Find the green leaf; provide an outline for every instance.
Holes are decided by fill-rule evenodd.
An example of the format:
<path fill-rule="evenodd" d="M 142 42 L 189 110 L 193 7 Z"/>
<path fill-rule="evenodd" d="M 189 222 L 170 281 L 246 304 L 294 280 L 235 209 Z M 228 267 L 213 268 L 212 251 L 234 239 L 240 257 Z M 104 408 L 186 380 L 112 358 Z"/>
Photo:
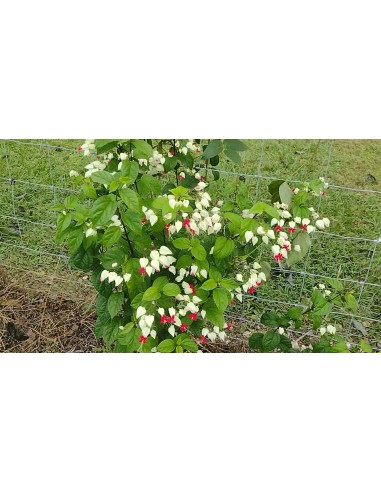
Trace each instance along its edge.
<path fill-rule="evenodd" d="M 311 299 L 314 306 L 316 308 L 320 309 L 326 305 L 327 301 L 319 289 L 315 288 L 314 288 L 312 292 L 312 294 Z"/>
<path fill-rule="evenodd" d="M 172 244 L 178 249 L 190 249 L 191 244 L 189 239 L 185 238 L 177 238 L 172 241 Z"/>
<path fill-rule="evenodd" d="M 94 182 L 102 184 L 106 184 L 108 185 L 114 180 L 114 176 L 110 173 L 108 172 L 103 170 L 99 170 L 91 174 L 91 178 Z"/>
<path fill-rule="evenodd" d="M 215 289 L 217 286 L 217 282 L 213 279 L 208 279 L 201 285 L 200 289 L 207 290 L 207 291 Z"/>
<path fill-rule="evenodd" d="M 360 342 L 360 347 L 362 352 L 368 353 L 372 353 L 372 347 L 363 339 L 361 339 Z"/>
<path fill-rule="evenodd" d="M 218 326 L 219 328 L 223 328 L 225 322 L 223 314 L 217 307 L 209 304 L 205 304 L 204 307 L 206 314 L 207 319 L 214 325 Z"/>
<path fill-rule="evenodd" d="M 195 341 L 194 341 L 189 338 L 187 338 L 181 342 L 181 347 L 189 352 L 197 352 L 198 350 L 198 346 Z"/>
<path fill-rule="evenodd" d="M 105 269 L 109 270 L 113 268 L 112 265 L 114 263 L 118 263 L 118 266 L 119 265 L 123 264 L 125 260 L 126 254 L 123 248 L 117 246 L 103 253 L 99 256 L 99 258 L 104 268 Z M 131 273 L 133 272 L 129 272 L 127 273 Z"/>
<path fill-rule="evenodd" d="M 211 266 L 209 272 L 209 277 L 217 282 L 220 282 L 222 278 L 222 275 L 220 271 L 217 267 L 213 266 Z"/>
<path fill-rule="evenodd" d="M 247 193 L 239 192 L 236 198 L 238 206 L 241 209 L 250 209 L 250 208 L 252 205 L 252 200 L 248 198 Z"/>
<path fill-rule="evenodd" d="M 233 201 L 226 201 L 222 206 L 221 208 L 221 212 L 230 212 L 235 209 L 235 205 Z"/>
<path fill-rule="evenodd" d="M 292 242 L 292 250 L 288 253 L 288 257 L 286 261 L 287 265 L 291 266 L 298 262 L 302 260 L 307 253 L 311 245 L 311 240 L 309 234 L 306 232 L 299 232 L 295 239 Z M 295 245 L 299 245 L 301 250 L 300 252 L 295 251 Z"/>
<path fill-rule="evenodd" d="M 233 251 L 235 247 L 235 245 L 234 241 L 225 237 L 221 236 L 219 236 L 216 241 L 214 246 L 213 255 L 215 258 L 220 259 L 228 257 Z"/>
<path fill-rule="evenodd" d="M 271 195 L 271 199 L 272 203 L 274 203 L 278 201 L 280 201 L 279 189 L 282 184 L 283 182 L 284 184 L 284 180 L 276 180 L 272 182 L 269 184 L 268 189 Z"/>
<path fill-rule="evenodd" d="M 227 290 L 223 288 L 218 288 L 213 291 L 213 298 L 215 303 L 217 307 L 221 312 L 225 311 L 231 300 L 231 296 L 228 290 Z"/>
<path fill-rule="evenodd" d="M 265 325 L 267 326 L 274 327 L 278 327 L 279 325 L 279 318 L 278 314 L 273 311 L 266 311 L 261 317 L 260 322 Z"/>
<path fill-rule="evenodd" d="M 348 308 L 353 312 L 355 312 L 357 309 L 357 302 L 354 296 L 350 293 L 346 293 L 344 297 L 346 303 Z"/>
<path fill-rule="evenodd" d="M 93 247 L 88 248 L 86 251 L 82 244 L 78 249 L 70 258 L 69 262 L 69 266 L 85 271 L 89 271 L 93 268 L 95 251 L 94 251 Z"/>
<path fill-rule="evenodd" d="M 203 155 L 204 159 L 209 159 L 219 154 L 223 150 L 223 146 L 221 140 L 211 140 L 211 141 L 208 145 L 204 151 Z"/>
<path fill-rule="evenodd" d="M 271 217 L 274 218 L 278 219 L 280 218 L 278 210 L 273 207 L 270 205 L 264 202 L 257 202 L 256 204 L 249 209 L 250 213 L 256 214 L 265 213 Z"/>
<path fill-rule="evenodd" d="M 250 336 L 249 341 L 249 347 L 254 350 L 258 350 L 262 351 L 263 349 L 263 337 L 264 337 L 263 333 L 254 333 Z"/>
<path fill-rule="evenodd" d="M 337 279 L 331 278 L 327 279 L 326 278 L 326 283 L 327 283 L 333 288 L 339 292 L 343 290 L 344 288 L 343 283 Z"/>
<path fill-rule="evenodd" d="M 107 305 L 108 311 L 112 319 L 113 318 L 121 311 L 124 301 L 124 293 L 122 292 L 113 292 L 108 299 Z"/>
<path fill-rule="evenodd" d="M 90 183 L 84 183 L 81 189 L 82 193 L 85 196 L 83 197 L 95 199 L 97 198 L 97 194 L 95 189 L 93 185 Z"/>
<path fill-rule="evenodd" d="M 331 347 L 331 345 L 329 339 L 325 338 L 321 338 L 321 340 L 313 345 L 313 353 L 326 353 L 330 351 Z"/>
<path fill-rule="evenodd" d="M 153 154 L 153 150 L 151 146 L 146 141 L 142 140 L 131 140 L 131 142 L 134 147 L 133 154 L 134 158 L 136 158 L 149 159 Z"/>
<path fill-rule="evenodd" d="M 233 150 L 229 149 L 225 149 L 224 152 L 227 158 L 233 162 L 239 164 L 241 163 L 241 157 L 239 153 Z"/>
<path fill-rule="evenodd" d="M 141 330 L 135 327 L 133 323 L 128 323 L 124 328 L 124 329 L 120 331 L 117 338 L 119 343 L 127 349 L 124 351 L 131 353 L 136 351 L 139 347 L 139 339 L 141 334 Z"/>
<path fill-rule="evenodd" d="M 106 345 L 109 346 L 116 340 L 118 335 L 120 331 L 119 326 L 119 319 L 115 319 L 117 320 L 110 320 L 106 322 L 103 323 L 102 331 L 101 335 Z"/>
<path fill-rule="evenodd" d="M 73 229 L 69 232 L 68 239 L 69 251 L 72 255 L 75 251 L 77 251 L 80 246 L 82 243 L 84 238 L 83 229 L 82 227 L 77 227 Z"/>
<path fill-rule="evenodd" d="M 153 283 L 152 286 L 156 287 L 159 291 L 160 292 L 162 292 L 164 287 L 168 282 L 168 278 L 166 276 L 163 276 L 156 278 Z"/>
<path fill-rule="evenodd" d="M 173 339 L 167 339 L 165 340 L 164 340 L 158 345 L 157 350 L 158 352 L 165 353 L 169 353 L 174 352 L 176 347 L 175 343 Z"/>
<path fill-rule="evenodd" d="M 199 260 L 202 261 L 206 259 L 207 254 L 205 248 L 201 245 L 202 244 L 198 241 L 194 243 L 191 249 L 191 251 L 194 257 Z"/>
<path fill-rule="evenodd" d="M 164 286 L 163 290 L 163 294 L 168 296 L 173 297 L 177 296 L 181 291 L 180 287 L 177 284 L 173 283 L 168 283 Z"/>
<path fill-rule="evenodd" d="M 287 317 L 292 320 L 297 320 L 302 319 L 302 308 L 300 307 L 292 307 L 288 309 L 287 313 Z"/>
<path fill-rule="evenodd" d="M 230 212 L 225 212 L 224 215 L 224 217 L 230 221 L 235 227 L 240 228 L 241 228 L 242 221 L 242 217 L 240 215 Z"/>
<path fill-rule="evenodd" d="M 160 292 L 156 286 L 151 286 L 145 291 L 143 296 L 143 300 L 147 301 L 151 301 L 159 299 L 161 297 L 161 293 Z"/>
<path fill-rule="evenodd" d="M 239 284 L 234 280 L 232 279 L 227 279 L 225 278 L 221 280 L 221 286 L 231 291 L 238 287 Z"/>
<path fill-rule="evenodd" d="M 111 226 L 106 229 L 106 230 L 102 238 L 101 242 L 104 246 L 109 247 L 117 242 L 118 242 L 122 235 L 122 232 L 119 226 Z"/>
<path fill-rule="evenodd" d="M 265 333 L 262 341 L 263 347 L 266 351 L 271 351 L 278 347 L 280 342 L 280 336 L 279 334 L 271 330 Z"/>
<path fill-rule="evenodd" d="M 292 201 L 294 195 L 289 185 L 285 182 L 284 182 L 280 185 L 279 190 L 279 192 L 281 203 L 287 204 L 290 208 Z"/>
<path fill-rule="evenodd" d="M 128 229 L 136 234 L 140 235 L 142 231 L 142 223 L 141 216 L 134 211 L 130 209 L 127 210 L 127 211 L 122 214 L 122 219 Z"/>
<path fill-rule="evenodd" d="M 182 346 L 178 345 L 176 347 L 176 353 L 183 353 L 184 351 Z"/>
<path fill-rule="evenodd" d="M 292 350 L 292 343 L 290 339 L 286 336 L 284 335 L 280 335 L 280 338 L 279 347 L 282 352 L 288 352 Z"/>
<path fill-rule="evenodd" d="M 103 225 L 110 221 L 111 217 L 115 214 L 117 207 L 116 196 L 113 194 L 109 194 L 100 197 L 95 201 L 91 210 L 93 225 L 100 226 L 98 225 Z"/>
<path fill-rule="evenodd" d="M 242 142 L 241 140 L 235 139 L 226 139 L 222 142 L 225 148 L 233 151 L 240 152 L 248 150 L 248 149 L 247 145 Z"/>
<path fill-rule="evenodd" d="M 130 188 L 120 189 L 119 194 L 123 202 L 132 210 L 136 212 L 141 212 L 142 204 L 140 196 L 134 191 Z"/>
<path fill-rule="evenodd" d="M 118 140 L 112 140 L 98 139 L 95 141 L 95 145 L 97 154 L 102 154 L 114 149 L 118 144 Z"/>
<path fill-rule="evenodd" d="M 139 174 L 140 168 L 138 162 L 134 161 L 131 161 L 126 160 L 122 161 L 122 170 L 121 172 L 122 176 L 120 179 L 121 182 L 124 182 L 124 178 L 128 178 L 127 182 L 124 184 L 130 184 L 130 183 L 135 181 Z"/>
<path fill-rule="evenodd" d="M 177 261 L 176 266 L 177 270 L 180 270 L 182 268 L 186 269 L 192 265 L 193 264 L 193 260 L 191 256 L 189 255 L 183 254 L 185 255 L 180 256 L 178 260 Z"/>
<path fill-rule="evenodd" d="M 151 194 L 158 195 L 161 193 L 162 185 L 161 187 L 161 182 L 156 178 L 150 175 L 146 174 L 144 174 L 140 180 L 137 183 L 139 194 L 142 196 L 146 196 Z M 168 203 L 168 199 L 166 199 L 167 204 Z"/>

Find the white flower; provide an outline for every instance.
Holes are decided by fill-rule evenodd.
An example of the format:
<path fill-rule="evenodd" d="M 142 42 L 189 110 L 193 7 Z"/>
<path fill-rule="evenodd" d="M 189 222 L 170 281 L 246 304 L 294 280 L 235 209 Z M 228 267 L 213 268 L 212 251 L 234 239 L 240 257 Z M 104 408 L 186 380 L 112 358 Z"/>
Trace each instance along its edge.
<path fill-rule="evenodd" d="M 100 277 L 100 281 L 103 282 L 107 277 L 108 279 L 108 276 L 110 272 L 106 270 L 103 270 Z"/>
<path fill-rule="evenodd" d="M 128 157 L 126 153 L 121 153 L 119 156 L 120 160 L 122 160 L 122 161 L 127 159 L 127 157 Z"/>
<path fill-rule="evenodd" d="M 171 250 L 167 247 L 165 246 L 161 246 L 159 251 L 160 255 L 172 255 L 172 254 Z"/>
<path fill-rule="evenodd" d="M 321 335 L 324 335 L 326 332 L 326 328 L 322 326 L 321 328 L 320 326 L 320 331 Z"/>
<path fill-rule="evenodd" d="M 123 276 L 123 278 L 126 283 L 130 281 L 128 280 L 130 280 L 132 275 L 129 273 L 125 273 Z"/>
<path fill-rule="evenodd" d="M 90 227 L 90 228 L 87 229 L 85 235 L 87 237 L 92 236 L 96 236 L 97 234 L 96 230 Z"/>
<path fill-rule="evenodd" d="M 295 244 L 294 249 L 296 252 L 301 252 L 301 248 L 300 245 L 296 245 Z"/>
<path fill-rule="evenodd" d="M 325 224 L 323 220 L 321 219 L 319 220 L 317 220 L 315 224 L 317 228 L 321 230 L 325 229 Z"/>
<path fill-rule="evenodd" d="M 72 177 L 77 177 L 79 174 L 77 171 L 73 170 L 72 169 L 69 173 L 69 176 Z"/>
<path fill-rule="evenodd" d="M 206 270 L 204 269 L 203 268 L 200 272 L 200 275 L 205 278 L 207 278 L 208 274 Z"/>
<path fill-rule="evenodd" d="M 335 326 L 329 324 L 328 326 L 327 324 L 327 329 L 328 333 L 333 334 L 337 333 L 336 332 L 336 330 Z"/>
<path fill-rule="evenodd" d="M 265 229 L 261 226 L 260 225 L 257 229 L 257 234 L 261 235 L 265 235 L 266 233 Z"/>
<path fill-rule="evenodd" d="M 310 233 L 315 231 L 316 228 L 314 226 L 310 225 L 308 225 L 307 228 L 307 233 L 310 234 Z"/>
<path fill-rule="evenodd" d="M 112 264 L 112 268 L 115 268 L 119 265 L 117 264 L 119 263 L 115 262 L 113 263 Z"/>
<path fill-rule="evenodd" d="M 123 277 L 122 277 L 118 275 L 117 275 L 115 279 L 115 286 L 116 286 L 120 285 L 123 281 Z"/>
<path fill-rule="evenodd" d="M 330 220 L 328 218 L 324 218 L 322 219 L 326 227 L 329 227 L 330 225 Z"/>
<path fill-rule="evenodd" d="M 283 335 L 285 330 L 284 329 L 283 327 L 279 327 L 278 329 L 278 333 L 281 335 Z"/>
<path fill-rule="evenodd" d="M 171 335 L 173 338 L 175 335 L 175 327 L 176 326 L 172 325 L 168 328 L 168 331 Z"/>
<path fill-rule="evenodd" d="M 144 307 L 140 306 L 137 308 L 136 317 L 139 318 L 144 315 L 145 315 L 146 311 L 146 309 Z"/>
<path fill-rule="evenodd" d="M 270 229 L 269 231 L 268 229 L 267 235 L 269 238 L 274 240 L 275 239 L 275 235 L 274 231 Z"/>
<path fill-rule="evenodd" d="M 236 277 L 237 281 L 242 282 L 243 282 L 243 279 L 242 274 L 237 274 Z"/>
<path fill-rule="evenodd" d="M 253 238 L 254 234 L 252 231 L 246 231 L 245 233 L 245 237 L 246 243 L 250 241 Z"/>

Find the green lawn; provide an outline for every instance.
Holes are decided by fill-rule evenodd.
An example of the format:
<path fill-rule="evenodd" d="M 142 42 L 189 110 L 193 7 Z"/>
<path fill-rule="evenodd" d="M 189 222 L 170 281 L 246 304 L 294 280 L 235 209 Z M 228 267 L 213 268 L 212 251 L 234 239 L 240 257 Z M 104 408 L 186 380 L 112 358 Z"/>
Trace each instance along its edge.
<path fill-rule="evenodd" d="M 69 194 L 76 191 L 68 172 L 73 169 L 80 171 L 91 158 L 83 158 L 75 150 L 84 140 L 49 140 L 48 144 L 70 148 L 74 151 L 48 148 L 41 145 L 25 145 L 8 141 L 0 143 L 0 261 L 9 271 L 28 270 L 50 275 L 65 272 L 65 247 L 54 242 L 54 230 L 51 226 L 55 221 L 55 213 L 49 208 L 56 202 L 60 202 Z M 211 188 L 227 199 L 243 183 L 249 187 L 251 198 L 268 198 L 267 189 L 271 177 L 285 178 L 296 181 L 325 176 L 330 184 L 351 188 L 381 191 L 381 140 L 339 140 L 335 141 L 319 140 L 246 140 L 250 150 L 243 154 L 243 164 L 220 163 L 220 180 L 211 183 Z M 315 234 L 311 252 L 304 264 L 296 265 L 294 269 L 298 272 L 284 278 L 279 276 L 261 290 L 261 297 L 266 297 L 273 301 L 302 303 L 305 294 L 320 280 L 316 277 L 301 274 L 305 271 L 311 274 L 332 276 L 359 282 L 381 283 L 381 244 L 362 240 L 344 240 L 340 238 Z M 375 239 L 381 236 L 381 194 L 360 192 L 331 187 L 320 203 L 320 212 L 331 219 L 330 233 L 356 238 Z M 376 286 L 364 286 L 357 315 L 378 320 L 381 316 L 381 288 Z M 237 314 L 247 317 L 256 316 L 264 307 L 273 306 L 271 302 L 248 303 Z M 363 320 L 363 324 L 371 330 L 374 337 L 380 338 L 377 332 L 381 325 Z M 349 281 L 347 285 L 357 297 L 362 289 L 361 284 Z M 344 328 L 349 329 L 349 318 L 338 317 Z M 44 144 L 42 140 L 28 141 L 35 144 Z M 9 182 L 10 174 L 15 181 L 13 187 Z M 262 175 L 261 179 L 243 174 Z M 374 260 L 369 271 L 371 255 Z"/>

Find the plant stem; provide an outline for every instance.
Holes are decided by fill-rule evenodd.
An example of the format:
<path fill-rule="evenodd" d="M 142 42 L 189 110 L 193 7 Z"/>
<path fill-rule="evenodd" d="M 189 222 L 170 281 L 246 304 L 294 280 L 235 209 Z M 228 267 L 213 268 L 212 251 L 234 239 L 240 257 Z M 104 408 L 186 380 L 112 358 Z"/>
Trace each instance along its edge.
<path fill-rule="evenodd" d="M 122 218 L 121 213 L 119 209 L 120 208 L 117 208 L 117 212 L 120 220 L 122 224 L 126 237 L 131 253 L 131 256 L 133 259 L 134 255 L 132 244 L 128 236 L 128 232 Z"/>

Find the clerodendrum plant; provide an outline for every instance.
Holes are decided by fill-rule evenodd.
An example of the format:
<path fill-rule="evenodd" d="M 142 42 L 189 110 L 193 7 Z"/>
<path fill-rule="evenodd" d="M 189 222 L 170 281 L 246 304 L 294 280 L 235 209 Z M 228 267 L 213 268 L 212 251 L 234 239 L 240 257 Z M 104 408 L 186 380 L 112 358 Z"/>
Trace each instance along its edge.
<path fill-rule="evenodd" d="M 208 340 L 225 340 L 231 327 L 224 317 L 229 305 L 243 300 L 243 296 L 252 295 L 270 278 L 271 261 L 280 266 L 285 263 L 290 266 L 301 260 L 309 250 L 311 232 L 329 227 L 329 219 L 320 217 L 311 204 L 315 197 L 325 193 L 326 184 L 322 178 L 304 184 L 301 189 L 292 188 L 284 181 L 275 181 L 270 185 L 271 203 L 261 202 L 252 203 L 248 196 L 241 193 L 238 200 L 224 202 L 208 193 L 207 175 L 217 175 L 216 167 L 222 152 L 231 161 L 238 162 L 246 146 L 239 140 L 213 140 L 203 145 L 202 141 L 88 140 L 78 150 L 87 155 L 94 155 L 94 162 L 86 165 L 84 177 L 73 171 L 69 174 L 82 184 L 81 195 L 67 198 L 61 207 L 57 222 L 57 241 L 67 241 L 73 267 L 92 272 L 92 282 L 97 291 L 95 334 L 117 352 L 194 352 Z M 291 349 L 291 343 L 284 329 L 293 325 L 301 326 L 304 312 L 292 308 L 284 318 L 272 312 L 263 314 L 263 322 L 272 328 L 267 334 L 255 334 L 250 343 L 251 347 L 262 351 Z M 332 305 L 322 290 L 316 289 L 315 298 L 319 305 L 312 304 L 314 328 L 319 328 Z M 334 334 L 332 328 L 321 328 L 324 337 Z"/>

